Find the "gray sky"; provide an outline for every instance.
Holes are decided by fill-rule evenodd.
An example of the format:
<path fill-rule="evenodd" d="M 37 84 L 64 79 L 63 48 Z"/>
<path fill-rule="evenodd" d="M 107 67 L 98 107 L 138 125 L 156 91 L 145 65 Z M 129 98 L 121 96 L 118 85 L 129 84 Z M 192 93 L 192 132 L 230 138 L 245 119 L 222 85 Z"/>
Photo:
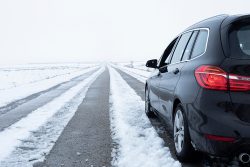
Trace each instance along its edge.
<path fill-rule="evenodd" d="M 169 42 L 184 29 L 196 22 L 215 15 L 225 13 L 229 14 L 250 13 L 250 1 L 246 0 L 208 0 L 204 1 L 198 0 L 128 0 L 0 0 L 0 63 L 5 64 L 44 62 L 68 62 L 91 61 L 142 61 L 153 58 L 158 58 L 162 53 Z"/>

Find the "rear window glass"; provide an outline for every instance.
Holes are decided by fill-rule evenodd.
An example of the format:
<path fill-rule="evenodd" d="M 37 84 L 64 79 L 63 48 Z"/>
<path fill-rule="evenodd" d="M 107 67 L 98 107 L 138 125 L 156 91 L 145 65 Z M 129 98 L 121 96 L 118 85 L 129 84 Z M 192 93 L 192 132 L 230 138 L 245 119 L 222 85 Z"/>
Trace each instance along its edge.
<path fill-rule="evenodd" d="M 231 28 L 229 35 L 230 53 L 230 54 L 232 58 L 243 59 L 250 59 L 250 23 L 248 24 L 242 25 L 238 25 Z"/>
<path fill-rule="evenodd" d="M 187 45 L 182 58 L 182 61 L 188 60 L 192 50 L 193 45 L 195 41 L 198 31 L 194 31 L 190 39 L 189 40 L 188 45 Z"/>
<path fill-rule="evenodd" d="M 199 56 L 205 52 L 206 48 L 207 41 L 208 37 L 208 31 L 206 30 L 200 30 L 200 31 L 196 40 L 191 56 L 191 58 L 195 58 L 195 57 Z"/>
<path fill-rule="evenodd" d="M 180 39 L 177 45 L 172 58 L 171 63 L 173 63 L 171 64 L 176 63 L 181 61 L 181 58 L 183 54 L 188 41 L 192 33 L 193 32 L 188 32 L 184 34 L 183 34 Z"/>

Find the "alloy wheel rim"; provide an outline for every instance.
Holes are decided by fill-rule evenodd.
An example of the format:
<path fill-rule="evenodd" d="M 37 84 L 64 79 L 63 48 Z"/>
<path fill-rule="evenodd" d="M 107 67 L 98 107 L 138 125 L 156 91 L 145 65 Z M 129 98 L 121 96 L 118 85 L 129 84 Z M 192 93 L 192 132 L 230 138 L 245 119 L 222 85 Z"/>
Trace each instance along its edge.
<path fill-rule="evenodd" d="M 180 153 L 182 151 L 184 143 L 184 122 L 183 115 L 181 111 L 182 110 L 178 110 L 176 113 L 174 123 L 174 140 L 175 146 L 177 153 Z"/>

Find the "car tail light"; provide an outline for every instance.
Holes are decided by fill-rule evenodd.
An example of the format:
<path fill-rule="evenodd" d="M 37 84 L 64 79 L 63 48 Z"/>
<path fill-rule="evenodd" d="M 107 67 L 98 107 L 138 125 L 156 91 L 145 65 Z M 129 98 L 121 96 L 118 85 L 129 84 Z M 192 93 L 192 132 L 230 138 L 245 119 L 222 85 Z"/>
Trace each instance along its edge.
<path fill-rule="evenodd" d="M 250 90 L 250 77 L 247 77 L 238 75 L 230 74 L 229 77 L 230 90 L 235 91 L 246 91 Z"/>
<path fill-rule="evenodd" d="M 197 81 L 201 87 L 209 89 L 222 90 L 227 90 L 228 88 L 227 76 L 226 72 L 219 68 L 214 66 L 204 65 L 203 65 L 199 67 L 195 70 L 195 76 Z"/>
<path fill-rule="evenodd" d="M 220 90 L 242 91 L 249 91 L 250 89 L 250 77 L 243 76 L 232 74 L 227 74 L 225 71 L 218 67 L 214 66 L 206 65 L 202 65 L 195 70 L 195 76 L 198 83 L 201 87 L 209 89 Z"/>

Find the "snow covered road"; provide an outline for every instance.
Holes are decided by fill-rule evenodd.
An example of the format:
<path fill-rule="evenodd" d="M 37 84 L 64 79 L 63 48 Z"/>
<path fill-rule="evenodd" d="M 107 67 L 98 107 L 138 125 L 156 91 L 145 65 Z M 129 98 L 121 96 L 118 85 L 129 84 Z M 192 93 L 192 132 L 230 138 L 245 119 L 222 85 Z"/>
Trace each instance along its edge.
<path fill-rule="evenodd" d="M 140 69 L 133 68 L 120 65 L 113 65 L 112 63 L 112 66 L 119 69 L 132 76 L 140 81 L 144 83 L 146 83 L 147 78 L 149 78 L 151 74 L 151 72 L 149 71 L 144 70 Z"/>
<path fill-rule="evenodd" d="M 82 69 L 81 74 L 65 82 L 59 84 L 37 94 L 25 98 L 19 103 L 9 103 L 14 105 L 14 107 L 6 107 L 0 108 L 0 166 L 7 167 L 23 166 L 28 167 L 32 166 L 37 167 L 73 166 L 106 167 L 112 166 L 117 167 L 178 167 L 182 165 L 172 157 L 173 153 L 171 151 L 172 144 L 162 128 L 159 122 L 155 124 L 154 120 L 149 120 L 144 113 L 144 83 L 134 75 L 124 70 L 117 70 L 114 65 L 109 65 L 105 68 L 105 66 Z M 197 167 L 194 165 L 183 165 L 186 167 Z"/>
<path fill-rule="evenodd" d="M 111 96 L 110 100 L 111 106 L 111 127 L 113 140 L 117 143 L 117 147 L 113 149 L 112 156 L 113 154 L 113 166 L 122 167 L 142 167 L 140 166 L 149 167 L 177 167 L 181 165 L 172 158 L 170 152 L 168 148 L 164 146 L 163 140 L 159 137 L 157 133 L 146 116 L 144 112 L 144 103 L 140 97 L 136 93 L 122 78 L 114 69 L 110 67 L 111 87 Z"/>
<path fill-rule="evenodd" d="M 0 166 L 31 166 L 33 165 L 26 162 L 35 158 L 35 160 L 41 160 L 49 151 L 53 145 L 50 141 L 56 141 L 59 135 L 63 128 L 74 114 L 74 113 L 84 97 L 89 87 L 94 80 L 104 71 L 104 66 L 101 69 L 94 73 L 89 77 L 75 86 L 71 88 L 61 95 L 42 107 L 32 112 L 24 118 L 7 128 L 0 132 L 0 149 L 1 147 L 0 156 Z M 36 147 L 35 151 L 29 151 L 24 154 L 22 149 L 18 150 L 14 150 L 21 145 L 25 145 L 27 140 L 32 143 L 30 138 L 32 138 L 32 134 L 34 135 L 41 129 L 49 125 L 47 124 L 52 124 L 57 126 L 56 129 L 53 125 L 51 128 L 50 134 L 43 135 L 38 138 L 41 143 L 33 141 L 33 145 Z M 65 115 L 62 116 L 63 121 L 58 122 L 58 119 L 54 119 L 57 124 L 53 123 L 53 117 L 58 112 L 62 112 L 60 113 Z M 70 105 L 71 101 L 77 101 Z M 46 138 L 49 136 L 51 138 Z M 44 148 L 44 143 L 46 145 Z M 40 138 L 43 137 L 43 139 Z"/>

